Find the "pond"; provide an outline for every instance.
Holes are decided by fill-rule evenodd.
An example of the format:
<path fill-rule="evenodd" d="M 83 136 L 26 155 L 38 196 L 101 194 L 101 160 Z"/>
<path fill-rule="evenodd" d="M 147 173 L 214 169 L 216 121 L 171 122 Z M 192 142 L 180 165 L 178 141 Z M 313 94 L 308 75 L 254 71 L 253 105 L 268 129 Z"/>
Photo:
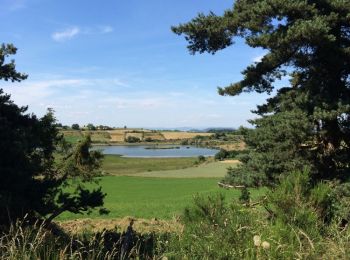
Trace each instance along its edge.
<path fill-rule="evenodd" d="M 101 150 L 103 154 L 121 155 L 124 157 L 196 157 L 201 155 L 206 157 L 210 156 L 214 156 L 219 150 L 214 149 L 198 147 L 194 146 L 176 145 L 128 145 L 130 146 L 124 145 L 113 145 L 111 146 L 94 146 L 93 149 L 96 150 Z"/>

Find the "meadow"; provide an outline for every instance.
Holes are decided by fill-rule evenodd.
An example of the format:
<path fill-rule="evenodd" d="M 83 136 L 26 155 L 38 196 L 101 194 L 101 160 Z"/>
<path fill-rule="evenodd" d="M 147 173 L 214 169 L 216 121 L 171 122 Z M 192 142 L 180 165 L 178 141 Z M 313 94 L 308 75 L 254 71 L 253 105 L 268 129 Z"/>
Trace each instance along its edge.
<path fill-rule="evenodd" d="M 96 210 L 89 215 L 78 215 L 67 213 L 62 214 L 58 220 L 68 220 L 87 217 L 96 219 L 115 218 L 121 218 L 128 216 L 137 218 L 150 219 L 155 218 L 165 220 L 170 220 L 181 214 L 184 208 L 191 205 L 196 194 L 201 195 L 207 195 L 215 193 L 220 193 L 224 194 L 228 201 L 239 197 L 241 191 L 237 190 L 226 190 L 218 187 L 217 182 L 220 179 L 214 178 L 151 178 L 124 176 L 107 176 L 101 178 L 100 183 L 103 189 L 106 194 L 104 207 L 111 211 L 108 215 L 99 215 Z M 252 197 L 255 198 L 263 194 L 261 190 L 252 189 L 251 192 Z"/>
<path fill-rule="evenodd" d="M 60 216 L 59 220 L 68 220 L 80 218 L 106 219 L 117 218 L 121 218 L 128 216 L 137 218 L 170 220 L 181 214 L 185 207 L 191 205 L 194 196 L 198 194 L 205 195 L 215 193 L 223 193 L 228 200 L 235 198 L 239 198 L 240 190 L 225 190 L 218 187 L 217 183 L 226 173 L 228 167 L 235 167 L 238 163 L 235 161 L 227 163 L 219 162 L 215 162 L 210 157 L 207 162 L 197 165 L 197 158 L 128 158 L 112 155 L 106 155 L 104 161 L 102 168 L 104 172 L 112 175 L 101 177 L 99 183 L 106 194 L 105 202 L 104 206 L 111 212 L 107 215 L 99 215 L 96 210 L 89 215 L 77 215 L 69 213 L 65 213 Z M 252 190 L 252 196 L 255 197 L 262 193 L 256 190 Z"/>

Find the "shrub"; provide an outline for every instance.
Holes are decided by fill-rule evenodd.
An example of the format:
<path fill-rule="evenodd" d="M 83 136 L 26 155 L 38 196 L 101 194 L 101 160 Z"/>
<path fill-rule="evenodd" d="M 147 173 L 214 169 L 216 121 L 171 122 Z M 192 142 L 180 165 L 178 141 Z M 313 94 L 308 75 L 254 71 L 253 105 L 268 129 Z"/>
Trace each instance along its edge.
<path fill-rule="evenodd" d="M 246 204 L 250 203 L 250 193 L 247 187 L 244 187 L 241 191 L 241 196 L 240 194 L 239 201 L 241 201 L 242 203 L 246 203 Z"/>
<path fill-rule="evenodd" d="M 222 195 L 203 197 L 196 196 L 192 207 L 186 209 L 182 218 L 184 226 L 184 232 L 180 235 L 173 237 L 166 255 L 172 258 L 201 259 L 329 259 L 348 259 L 350 255 L 350 230 L 346 227 L 340 230 L 334 210 L 335 201 L 331 191 L 331 185 L 325 182 L 311 183 L 309 171 L 300 172 L 293 172 L 281 180 L 279 185 L 270 189 L 261 205 L 256 208 L 248 205 L 244 206 L 235 201 L 227 202 Z M 248 199 L 248 190 L 242 190 L 241 200 Z"/>
<path fill-rule="evenodd" d="M 74 130 L 80 130 L 80 128 L 79 124 L 72 124 L 71 128 Z"/>
<path fill-rule="evenodd" d="M 267 180 L 266 181 L 266 176 L 257 174 L 255 173 L 243 172 L 239 166 L 237 168 L 229 167 L 227 169 L 227 173 L 225 177 L 222 181 L 225 183 L 229 183 L 229 184 L 242 186 L 251 187 L 261 187 Z"/>
<path fill-rule="evenodd" d="M 219 152 L 215 154 L 215 157 L 214 155 L 215 160 L 223 160 L 227 157 L 228 153 L 225 149 L 220 149 L 220 150 Z"/>
<path fill-rule="evenodd" d="M 133 136 L 128 136 L 125 140 L 126 142 L 131 143 L 136 143 L 141 141 L 140 138 Z"/>
<path fill-rule="evenodd" d="M 205 156 L 201 155 L 199 155 L 197 159 L 198 163 L 202 163 L 206 161 L 206 160 Z"/>
<path fill-rule="evenodd" d="M 214 196 L 204 197 L 199 196 L 195 197 L 193 206 L 186 209 L 182 218 L 185 227 L 183 234 L 172 238 L 170 248 L 167 249 L 167 256 L 176 259 L 242 259 L 246 257 L 252 258 L 255 255 L 252 237 L 257 233 L 251 228 L 258 219 L 246 209 L 236 203 L 227 204 L 222 194 L 218 194 Z"/>

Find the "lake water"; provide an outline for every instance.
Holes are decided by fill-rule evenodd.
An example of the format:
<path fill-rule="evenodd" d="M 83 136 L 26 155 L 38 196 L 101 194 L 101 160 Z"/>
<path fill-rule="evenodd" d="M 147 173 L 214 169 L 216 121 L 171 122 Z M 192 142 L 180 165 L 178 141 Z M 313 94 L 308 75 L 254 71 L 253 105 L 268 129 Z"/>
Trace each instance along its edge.
<path fill-rule="evenodd" d="M 96 146 L 92 149 L 97 150 L 101 150 L 103 154 L 108 154 L 121 155 L 124 157 L 196 157 L 201 155 L 204 156 L 214 156 L 219 150 L 206 148 L 192 146 L 176 145 L 139 145 L 121 146 L 117 146 Z M 165 148 L 175 148 L 173 149 L 163 149 Z"/>

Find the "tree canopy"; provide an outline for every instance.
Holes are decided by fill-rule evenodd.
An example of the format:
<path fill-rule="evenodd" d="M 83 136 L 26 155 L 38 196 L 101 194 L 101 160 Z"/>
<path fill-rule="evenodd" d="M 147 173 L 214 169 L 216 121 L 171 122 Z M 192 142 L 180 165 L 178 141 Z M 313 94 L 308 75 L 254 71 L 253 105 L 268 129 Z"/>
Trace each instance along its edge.
<path fill-rule="evenodd" d="M 85 188 L 84 183 L 94 181 L 94 177 L 98 174 L 102 156 L 99 152 L 89 150 L 91 141 L 89 136 L 75 147 L 65 142 L 63 138 L 59 133 L 56 124 L 56 120 L 51 109 L 41 119 L 27 112 L 27 107 L 18 107 L 0 88 L 0 224 L 8 223 L 26 215 L 30 218 L 45 218 L 49 222 L 64 211 L 79 213 L 88 211 L 93 208 L 102 206 L 104 195 L 99 187 L 93 190 Z M 15 81 L 20 81 L 26 79 L 26 75 L 16 71 L 14 60 L 7 64 L 5 59 L 11 54 L 16 54 L 16 48 L 12 45 L 3 45 L 0 49 L 0 79 Z"/>
<path fill-rule="evenodd" d="M 290 83 L 286 86 L 277 89 L 277 94 L 268 99 L 266 103 L 258 106 L 255 112 L 260 117 L 250 122 L 257 127 L 247 135 L 246 141 L 252 151 L 248 157 L 244 158 L 244 165 L 239 169 L 272 181 L 280 174 L 308 166 L 316 178 L 348 178 L 350 154 L 350 2 L 345 0 L 299 0 L 291 1 L 269 0 L 254 1 L 248 0 L 236 0 L 232 9 L 226 10 L 221 17 L 211 12 L 207 15 L 201 14 L 189 22 L 172 28 L 175 33 L 184 35 L 189 44 L 188 48 L 191 54 L 207 52 L 212 54 L 233 44 L 235 37 L 244 38 L 247 45 L 253 48 L 261 48 L 267 52 L 261 60 L 250 65 L 242 72 L 243 79 L 228 86 L 219 88 L 219 94 L 234 96 L 244 92 L 273 93 L 277 80 L 288 77 Z"/>

